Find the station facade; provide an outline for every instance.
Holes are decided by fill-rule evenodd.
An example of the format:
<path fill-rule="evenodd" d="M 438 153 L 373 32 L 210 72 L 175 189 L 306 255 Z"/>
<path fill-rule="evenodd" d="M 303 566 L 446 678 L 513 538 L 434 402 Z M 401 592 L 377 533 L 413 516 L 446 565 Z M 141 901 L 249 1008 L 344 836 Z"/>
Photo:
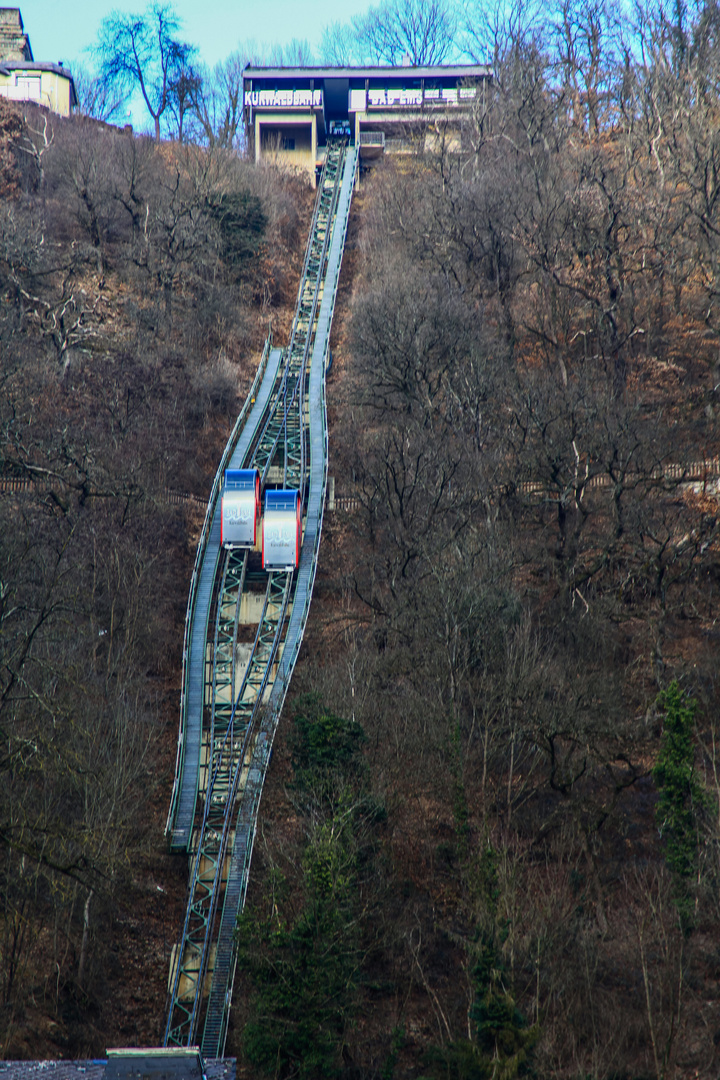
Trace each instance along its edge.
<path fill-rule="evenodd" d="M 258 163 L 263 157 L 308 172 L 314 185 L 317 170 L 323 163 L 327 138 L 336 124 L 348 124 L 352 140 L 360 147 L 361 160 L 385 154 L 408 152 L 421 146 L 429 150 L 440 138 L 459 146 L 463 119 L 471 112 L 478 96 L 483 94 L 492 69 L 485 65 L 444 65 L 421 67 L 405 65 L 398 67 L 246 67 L 243 74 L 244 120 L 248 143 Z"/>

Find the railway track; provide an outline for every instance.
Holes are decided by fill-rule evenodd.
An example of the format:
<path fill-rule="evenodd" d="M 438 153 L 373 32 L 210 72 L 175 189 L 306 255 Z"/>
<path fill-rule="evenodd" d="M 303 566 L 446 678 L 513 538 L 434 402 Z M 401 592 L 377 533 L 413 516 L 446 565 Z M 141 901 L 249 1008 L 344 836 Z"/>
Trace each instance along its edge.
<path fill-rule="evenodd" d="M 357 149 L 340 138 L 330 143 L 315 205 L 289 344 L 282 352 L 268 339 L 253 387 L 224 452 L 209 501 L 190 588 L 183 655 L 181 714 L 174 785 L 166 829 L 171 850 L 188 853 L 190 869 L 187 905 L 182 930 L 171 961 L 164 1046 L 201 1045 L 205 1059 L 223 1056 L 235 968 L 234 927 L 245 898 L 260 799 L 278 722 L 307 621 L 318 556 L 327 480 L 327 437 L 325 381 L 330 332 L 351 198 L 357 167 Z M 299 490 L 303 512 L 303 537 L 298 570 L 262 574 L 252 552 L 220 547 L 220 492 L 224 470 L 256 467 L 264 484 Z M 256 624 L 252 643 L 239 641 Z"/>

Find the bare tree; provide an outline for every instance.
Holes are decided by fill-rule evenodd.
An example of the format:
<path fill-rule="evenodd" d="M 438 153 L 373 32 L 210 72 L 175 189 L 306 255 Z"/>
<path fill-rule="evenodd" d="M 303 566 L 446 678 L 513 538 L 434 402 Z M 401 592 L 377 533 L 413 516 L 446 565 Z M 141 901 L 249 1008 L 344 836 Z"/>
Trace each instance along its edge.
<path fill-rule="evenodd" d="M 452 0 L 430 0 L 424 4 L 421 0 L 385 0 L 376 7 L 371 7 L 366 14 L 353 17 L 348 25 L 333 23 L 324 30 L 321 48 L 322 53 L 331 63 L 368 62 L 375 64 L 401 64 L 404 59 L 414 65 L 422 66 L 442 63 L 454 51 L 458 25 L 457 14 Z"/>
<path fill-rule="evenodd" d="M 202 79 L 200 72 L 191 64 L 183 64 L 174 77 L 171 84 L 171 92 L 169 98 L 169 110 L 175 121 L 175 134 L 179 142 L 185 141 L 188 135 L 187 120 L 194 116 L 194 106 Z"/>
<path fill-rule="evenodd" d="M 47 158 L 53 147 L 55 136 L 55 132 L 51 117 L 45 111 L 30 107 L 23 115 L 24 124 L 22 133 L 16 144 L 17 148 L 30 159 L 36 169 L 39 186 L 42 186 Z"/>
<path fill-rule="evenodd" d="M 312 47 L 307 39 L 294 38 L 285 45 L 274 44 L 269 50 L 268 63 L 274 66 L 287 67 L 299 67 L 312 65 L 315 59 Z"/>
<path fill-rule="evenodd" d="M 156 141 L 160 140 L 161 120 L 171 103 L 175 83 L 194 55 L 194 47 L 179 40 L 177 36 L 181 24 L 172 7 L 166 3 L 154 2 L 141 14 L 126 14 L 115 12 L 105 18 L 101 24 L 95 51 L 97 57 L 100 77 L 110 86 L 129 91 L 139 90 L 154 124 Z"/>
<path fill-rule="evenodd" d="M 563 82 L 572 100 L 572 121 L 594 132 L 598 131 L 608 115 L 611 102 L 610 90 L 619 58 L 615 55 L 611 17 L 606 0 L 592 0 L 588 3 L 581 3 L 577 0 L 562 0 L 552 30 L 557 58 L 561 67 Z"/>
<path fill-rule="evenodd" d="M 78 104 L 77 110 L 85 116 L 106 122 L 119 119 L 120 111 L 126 103 L 125 95 L 119 87 L 109 82 L 96 72 L 77 61 L 73 66 L 73 78 Z"/>
<path fill-rule="evenodd" d="M 323 29 L 319 50 L 319 58 L 323 64 L 340 67 L 349 66 L 356 62 L 357 42 L 351 25 L 335 21 Z"/>
<path fill-rule="evenodd" d="M 235 52 L 211 70 L 199 68 L 199 79 L 193 89 L 192 108 L 199 129 L 198 136 L 211 147 L 230 149 L 236 147 L 242 135 L 242 71 L 248 59 L 240 52 Z"/>
<path fill-rule="evenodd" d="M 507 65 L 511 58 L 519 53 L 526 53 L 531 46 L 536 49 L 541 47 L 545 36 L 544 27 L 548 11 L 536 0 L 514 0 L 510 4 L 498 5 L 491 4 L 484 0 L 470 0 L 464 5 L 459 40 L 465 53 L 476 63 L 493 63 L 496 69 L 502 64 Z"/>

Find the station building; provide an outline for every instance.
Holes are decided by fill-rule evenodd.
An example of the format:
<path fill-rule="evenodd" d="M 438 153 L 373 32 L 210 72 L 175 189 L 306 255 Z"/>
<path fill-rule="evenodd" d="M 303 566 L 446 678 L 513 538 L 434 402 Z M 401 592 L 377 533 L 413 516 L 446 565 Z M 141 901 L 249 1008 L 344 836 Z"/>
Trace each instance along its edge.
<path fill-rule="evenodd" d="M 428 150 L 441 139 L 460 147 L 462 121 L 471 112 L 479 95 L 483 95 L 492 70 L 486 65 L 443 65 L 422 67 L 407 65 L 396 67 L 246 67 L 243 74 L 244 118 L 247 140 L 257 163 L 265 157 L 308 172 L 314 185 L 317 169 L 323 164 L 326 142 L 332 126 L 341 123 L 349 124 L 350 135 L 360 148 L 361 161 L 393 152 L 408 152 L 421 146 Z"/>

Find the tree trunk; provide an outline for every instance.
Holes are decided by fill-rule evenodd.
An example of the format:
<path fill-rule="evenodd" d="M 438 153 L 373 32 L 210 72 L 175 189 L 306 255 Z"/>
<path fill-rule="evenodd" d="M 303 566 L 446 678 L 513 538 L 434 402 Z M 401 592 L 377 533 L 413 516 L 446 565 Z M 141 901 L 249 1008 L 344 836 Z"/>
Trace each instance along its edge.
<path fill-rule="evenodd" d="M 87 896 L 84 907 L 83 922 L 83 930 L 78 972 L 78 982 L 80 989 L 83 989 L 84 976 L 87 956 L 90 924 L 90 906 L 94 891 L 92 888 Z"/>

